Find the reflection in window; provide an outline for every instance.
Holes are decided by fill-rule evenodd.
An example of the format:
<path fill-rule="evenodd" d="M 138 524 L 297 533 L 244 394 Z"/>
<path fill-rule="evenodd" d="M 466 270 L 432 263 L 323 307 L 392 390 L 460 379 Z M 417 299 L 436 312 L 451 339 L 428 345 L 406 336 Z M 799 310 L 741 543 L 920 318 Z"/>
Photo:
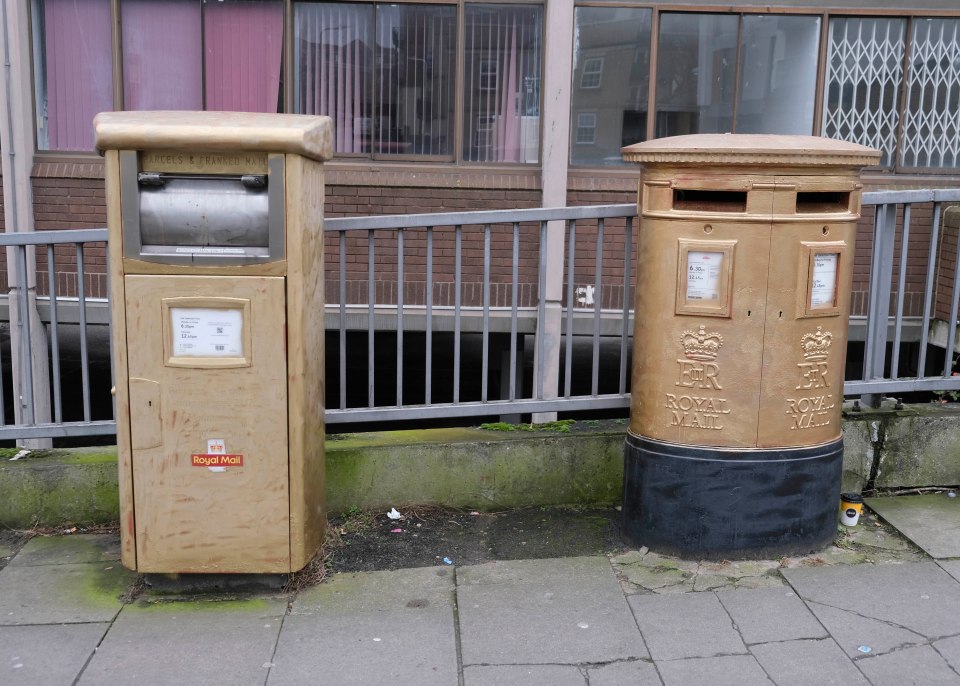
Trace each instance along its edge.
<path fill-rule="evenodd" d="M 812 134 L 819 45 L 820 17 L 759 15 L 748 15 L 743 17 L 740 80 L 736 113 L 735 130 L 739 133 Z"/>
<path fill-rule="evenodd" d="M 113 109 L 113 83 L 110 0 L 42 0 L 34 6 L 33 17 L 36 41 L 34 48 L 38 148 L 42 150 L 92 150 L 94 146 L 92 120 L 98 112 Z"/>
<path fill-rule="evenodd" d="M 826 90 L 824 97 L 823 135 L 882 149 L 881 166 L 892 165 L 898 122 L 898 108 L 903 77 L 903 65 L 905 22 L 899 19 L 873 18 L 838 18 L 830 20 Z"/>
<path fill-rule="evenodd" d="M 902 142 L 901 163 L 905 167 L 936 168 L 960 166 L 960 19 L 914 19 L 911 44 L 910 72 Z"/>
<path fill-rule="evenodd" d="M 594 144 L 595 140 L 597 121 L 596 113 L 590 112 L 582 112 L 577 115 L 575 135 L 575 143 L 579 145 L 585 144 L 590 145 Z"/>
<path fill-rule="evenodd" d="M 570 132 L 573 143 L 570 155 L 572 164 L 607 165 L 623 164 L 619 148 L 645 139 L 647 112 L 650 48 L 651 11 L 647 9 L 600 7 L 578 7 L 575 12 L 573 82 L 571 112 L 577 115 Z M 590 116 L 593 124 L 584 127 Z"/>
<path fill-rule="evenodd" d="M 542 8 L 529 6 L 468 4 L 466 8 L 465 41 L 463 148 L 464 160 L 483 162 L 537 162 L 539 154 L 539 119 L 542 17 Z"/>
<path fill-rule="evenodd" d="M 668 13 L 661 16 L 657 78 L 657 136 L 721 132 L 811 134 L 813 123 L 820 21 L 818 17 L 757 15 L 673 14 Z"/>
<path fill-rule="evenodd" d="M 580 83 L 580 87 L 586 89 L 599 88 L 601 84 L 604 60 L 603 57 L 591 57 L 584 60 L 583 69 L 581 73 Z"/>
<path fill-rule="evenodd" d="M 376 5 L 329 3 L 299 3 L 295 5 L 294 36 L 295 112 L 330 115 L 334 120 L 336 153 L 378 154 L 452 155 L 453 84 L 455 57 L 455 7 L 440 5 Z"/>
<path fill-rule="evenodd" d="M 657 110 L 656 137 L 698 133 L 732 132 L 735 89 L 738 17 L 731 15 L 663 14 L 660 21 L 656 106 Z"/>

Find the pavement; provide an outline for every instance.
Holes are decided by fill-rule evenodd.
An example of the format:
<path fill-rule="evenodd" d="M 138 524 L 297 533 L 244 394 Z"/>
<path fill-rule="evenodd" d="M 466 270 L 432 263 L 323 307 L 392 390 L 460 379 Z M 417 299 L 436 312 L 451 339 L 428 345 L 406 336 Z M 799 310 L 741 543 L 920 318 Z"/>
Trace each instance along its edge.
<path fill-rule="evenodd" d="M 836 545 L 811 556 L 762 561 L 694 562 L 660 556 L 643 548 L 607 555 L 450 565 L 333 575 L 328 581 L 292 592 L 175 597 L 157 594 L 119 563 L 119 542 L 114 534 L 33 537 L 22 547 L 0 548 L 0 558 L 8 558 L 0 573 L 0 684 L 189 686 L 205 684 L 451 686 L 761 685 L 960 684 L 960 558 L 936 558 L 867 513 L 856 528 L 841 533 Z M 946 515 L 935 507 L 937 518 L 960 516 L 960 504 Z"/>

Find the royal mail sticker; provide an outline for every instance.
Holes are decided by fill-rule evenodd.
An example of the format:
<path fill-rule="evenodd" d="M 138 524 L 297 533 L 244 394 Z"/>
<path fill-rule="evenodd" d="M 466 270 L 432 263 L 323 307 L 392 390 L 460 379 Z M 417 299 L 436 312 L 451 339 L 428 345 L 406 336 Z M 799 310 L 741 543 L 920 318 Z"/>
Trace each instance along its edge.
<path fill-rule="evenodd" d="M 221 454 L 201 453 L 201 454 L 191 454 L 191 465 L 197 467 L 219 468 L 232 467 L 242 467 L 244 463 L 244 456 L 241 454 Z"/>
<path fill-rule="evenodd" d="M 170 311 L 173 357 L 242 357 L 244 353 L 242 341 L 243 315 L 242 310 L 238 309 L 171 307 Z"/>

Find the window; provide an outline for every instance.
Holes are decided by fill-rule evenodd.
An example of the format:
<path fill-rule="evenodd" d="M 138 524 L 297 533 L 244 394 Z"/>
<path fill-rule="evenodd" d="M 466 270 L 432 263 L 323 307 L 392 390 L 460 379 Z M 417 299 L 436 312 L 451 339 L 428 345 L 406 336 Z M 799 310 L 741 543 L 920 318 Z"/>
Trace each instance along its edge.
<path fill-rule="evenodd" d="M 902 166 L 926 169 L 960 167 L 960 19 L 945 19 L 918 18 L 913 20 L 910 66 L 900 162 Z"/>
<path fill-rule="evenodd" d="M 603 57 L 591 57 L 584 60 L 584 64 L 580 80 L 580 87 L 584 89 L 595 89 L 600 87 L 602 78 L 603 68 Z"/>
<path fill-rule="evenodd" d="M 475 4 L 462 0 L 393 3 L 264 0 L 31 0 L 39 150 L 90 151 L 93 146 L 92 120 L 97 112 L 115 109 L 179 109 L 327 114 L 334 119 L 334 151 L 341 156 L 475 161 L 486 163 L 535 163 L 539 160 L 542 4 Z M 284 38 L 285 6 L 291 5 L 289 37 Z M 284 69 L 289 80 L 286 103 L 283 92 Z M 458 83 L 458 65 L 463 64 L 463 79 Z M 293 58 L 283 67 L 284 51 Z"/>
<path fill-rule="evenodd" d="M 903 58 L 905 47 L 905 21 L 901 19 L 873 18 L 838 18 L 831 20 L 829 28 L 829 50 L 823 111 L 823 135 L 859 143 L 881 149 L 881 166 L 889 166 L 893 162 L 899 116 L 900 94 L 903 82 Z"/>
<path fill-rule="evenodd" d="M 456 7 L 451 5 L 389 5 L 381 4 L 299 3 L 295 5 L 294 41 L 295 111 L 308 114 L 327 114 L 334 119 L 336 153 L 372 155 L 430 155 L 452 157 L 456 44 Z"/>
<path fill-rule="evenodd" d="M 656 131 L 658 136 L 722 132 L 812 134 L 820 18 L 804 16 L 732 15 L 666 13 L 661 16 L 656 91 L 657 112 Z"/>
<path fill-rule="evenodd" d="M 652 11 L 648 9 L 604 7 L 578 7 L 575 12 L 572 85 L 571 102 L 571 132 L 570 160 L 573 165 L 623 165 L 619 148 L 646 139 Z"/>
<path fill-rule="evenodd" d="M 542 8 L 538 6 L 467 4 L 465 14 L 465 61 L 463 90 L 463 160 L 480 162 L 537 162 L 539 157 L 539 90 L 542 23 Z"/>
<path fill-rule="evenodd" d="M 575 143 L 578 145 L 593 145 L 595 142 L 597 119 L 596 113 L 590 112 L 582 112 L 577 115 L 575 135 Z"/>
<path fill-rule="evenodd" d="M 110 0 L 41 0 L 33 6 L 35 78 L 35 90 L 38 148 L 44 150 L 92 150 L 94 145 L 92 122 L 98 112 L 113 109 L 113 65 L 111 43 L 111 13 Z"/>
<path fill-rule="evenodd" d="M 283 0 L 219 0 L 215 3 L 201 3 L 196 0 L 121 0 L 119 6 L 122 50 L 120 54 L 122 109 L 196 109 L 271 112 L 279 110 L 283 24 Z M 44 150 L 92 150 L 93 144 L 92 118 L 97 112 L 114 109 L 113 90 L 114 79 L 110 0 L 36 0 L 34 7 L 38 149 Z"/>
<path fill-rule="evenodd" d="M 821 18 L 804 16 L 746 15 L 742 21 L 742 37 L 740 49 L 740 80 L 734 129 L 739 133 L 801 134 L 808 135 L 813 132 Z"/>

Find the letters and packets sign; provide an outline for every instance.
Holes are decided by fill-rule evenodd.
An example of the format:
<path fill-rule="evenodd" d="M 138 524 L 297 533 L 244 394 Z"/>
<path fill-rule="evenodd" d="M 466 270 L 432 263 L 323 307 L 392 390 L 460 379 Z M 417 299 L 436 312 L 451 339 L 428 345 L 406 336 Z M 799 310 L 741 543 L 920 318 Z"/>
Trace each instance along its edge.
<path fill-rule="evenodd" d="M 720 296 L 721 269 L 723 260 L 723 253 L 719 252 L 695 251 L 688 251 L 687 256 L 687 282 L 686 297 L 687 301 L 708 300 L 718 300 Z"/>
<path fill-rule="evenodd" d="M 836 291 L 837 272 L 839 257 L 838 253 L 820 253 L 813 256 L 813 268 L 810 306 L 814 308 L 833 307 L 835 303 Z"/>
<path fill-rule="evenodd" d="M 243 357 L 242 331 L 243 323 L 242 311 L 238 309 L 198 308 L 185 308 L 175 307 L 170 309 L 172 337 L 172 357 Z"/>

